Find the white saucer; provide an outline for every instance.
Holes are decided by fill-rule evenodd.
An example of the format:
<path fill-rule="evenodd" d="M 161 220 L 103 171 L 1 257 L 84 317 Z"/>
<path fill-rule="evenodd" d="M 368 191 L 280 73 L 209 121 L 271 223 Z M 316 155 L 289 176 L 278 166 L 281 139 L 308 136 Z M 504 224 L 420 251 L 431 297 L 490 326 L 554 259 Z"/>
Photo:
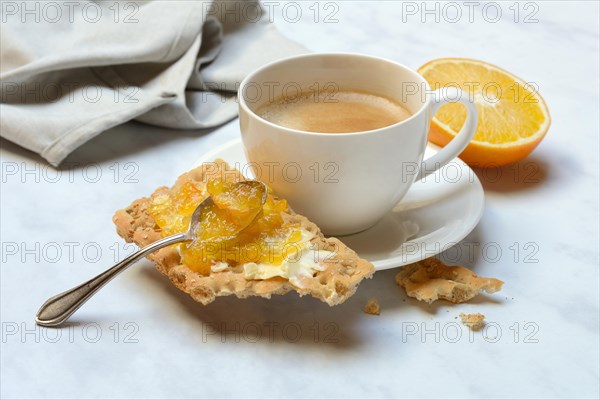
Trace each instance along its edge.
<path fill-rule="evenodd" d="M 480 182 L 474 172 L 460 159 L 456 158 L 447 165 L 428 177 L 423 181 L 415 182 L 403 200 L 379 222 L 373 227 L 365 231 L 352 235 L 340 237 L 343 242 L 353 249 L 362 257 L 370 261 L 377 270 L 381 270 L 403 266 L 435 255 L 457 243 L 475 228 L 483 213 L 484 205 L 484 193 Z M 244 166 L 247 162 L 243 147 L 240 139 L 235 139 L 205 154 L 193 166 L 220 158 L 235 166 Z M 426 150 L 425 159 L 437 152 L 438 148 L 430 144 Z"/>

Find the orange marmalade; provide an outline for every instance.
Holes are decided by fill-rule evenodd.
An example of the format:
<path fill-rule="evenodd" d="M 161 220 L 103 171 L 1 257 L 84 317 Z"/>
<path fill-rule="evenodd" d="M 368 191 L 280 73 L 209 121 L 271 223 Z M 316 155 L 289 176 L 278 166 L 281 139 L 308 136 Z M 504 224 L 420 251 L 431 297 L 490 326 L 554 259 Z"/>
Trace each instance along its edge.
<path fill-rule="evenodd" d="M 213 179 L 206 183 L 189 181 L 170 190 L 152 196 L 149 211 L 164 236 L 185 232 L 188 228 L 191 216 L 198 205 L 210 195 L 214 204 L 209 205 L 204 210 L 193 241 L 179 245 L 183 263 L 192 269 L 204 275 L 210 274 L 211 267 L 223 262 L 232 267 L 249 263 L 281 265 L 286 258 L 299 249 L 296 245 L 303 238 L 300 226 L 286 223 L 280 214 L 288 210 L 287 200 L 276 198 L 269 188 L 265 204 L 261 206 L 262 197 L 254 187 L 234 184 L 223 180 Z"/>

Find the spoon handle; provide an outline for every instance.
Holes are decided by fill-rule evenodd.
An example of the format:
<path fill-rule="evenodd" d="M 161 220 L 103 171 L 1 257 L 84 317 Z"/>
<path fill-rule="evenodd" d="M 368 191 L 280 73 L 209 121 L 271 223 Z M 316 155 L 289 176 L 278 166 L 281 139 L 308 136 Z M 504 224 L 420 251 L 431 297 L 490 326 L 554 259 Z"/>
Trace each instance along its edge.
<path fill-rule="evenodd" d="M 185 233 L 181 233 L 164 238 L 145 247 L 121 261 L 112 267 L 97 276 L 82 284 L 49 299 L 41 306 L 36 315 L 36 324 L 43 326 L 52 327 L 60 325 L 65 321 L 90 298 L 100 289 L 111 280 L 138 260 L 163 247 L 180 242 L 189 240 Z"/>

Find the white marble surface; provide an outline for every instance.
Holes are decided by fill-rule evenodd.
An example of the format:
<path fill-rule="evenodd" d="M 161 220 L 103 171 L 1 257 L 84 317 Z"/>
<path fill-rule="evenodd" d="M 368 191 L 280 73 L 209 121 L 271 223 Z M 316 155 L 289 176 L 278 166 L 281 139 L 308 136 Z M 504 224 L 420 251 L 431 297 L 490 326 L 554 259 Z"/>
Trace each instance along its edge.
<path fill-rule="evenodd" d="M 402 3 L 394 1 L 338 2 L 337 23 L 323 23 L 325 3 L 321 3 L 320 22 L 315 23 L 309 2 L 299 3 L 304 17 L 297 23 L 286 22 L 276 7 L 274 19 L 280 30 L 316 51 L 358 51 L 395 60 L 416 68 L 428 60 L 445 56 L 471 57 L 493 62 L 538 85 L 551 110 L 553 123 L 546 139 L 527 160 L 515 167 L 503 169 L 500 176 L 479 174 L 486 191 L 486 210 L 479 227 L 445 256 L 465 263 L 481 275 L 498 277 L 506 282 L 503 292 L 454 307 L 444 303 L 428 306 L 407 298 L 394 283 L 395 270 L 381 272 L 363 285 L 352 299 L 336 308 L 292 294 L 270 300 L 224 298 L 204 308 L 174 288 L 146 262 L 124 273 L 73 317 L 73 327 L 59 331 L 34 328 L 33 315 L 44 299 L 93 275 L 115 262 L 114 248 L 121 248 L 120 257 L 132 249 L 123 247 L 110 220 L 114 210 L 172 180 L 204 152 L 238 135 L 237 121 L 209 132 L 176 132 L 135 124 L 115 128 L 78 150 L 68 161 L 76 164 L 59 176 L 38 157 L 3 140 L 2 144 L 1 237 L 2 244 L 1 291 L 1 398 L 314 398 L 599 398 L 599 320 L 598 189 L 599 185 L 598 2 L 536 2 L 538 23 L 514 23 L 510 2 L 499 4 L 504 16 L 497 24 L 485 21 L 478 6 L 471 24 L 466 15 L 457 23 L 421 21 L 421 13 L 403 18 Z M 484 312 L 491 327 L 472 336 L 455 319 L 460 312 Z M 369 297 L 376 295 L 383 308 L 379 318 L 363 314 L 361 308 Z M 96 169 L 103 175 L 94 183 Z M 459 2 L 464 14 L 469 10 Z"/>

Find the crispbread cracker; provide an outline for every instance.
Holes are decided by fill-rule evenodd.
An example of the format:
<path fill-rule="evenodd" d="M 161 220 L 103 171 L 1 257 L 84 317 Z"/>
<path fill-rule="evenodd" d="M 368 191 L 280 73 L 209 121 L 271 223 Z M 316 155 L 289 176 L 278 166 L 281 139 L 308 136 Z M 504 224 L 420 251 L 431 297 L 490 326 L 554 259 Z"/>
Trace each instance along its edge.
<path fill-rule="evenodd" d="M 205 276 L 194 271 L 181 263 L 181 258 L 176 246 L 170 246 L 157 251 L 148 257 L 155 262 L 158 270 L 165 275 L 181 290 L 187 293 L 195 300 L 205 305 L 211 303 L 218 296 L 234 295 L 240 298 L 255 296 L 269 298 L 274 294 L 285 294 L 293 289 L 301 295 L 309 294 L 332 306 L 342 303 L 354 293 L 363 278 L 370 278 L 374 272 L 373 265 L 360 257 L 336 238 L 325 238 L 317 226 L 304 217 L 290 211 L 282 216 L 287 221 L 299 223 L 303 228 L 315 234 L 311 242 L 315 249 L 333 251 L 335 255 L 320 263 L 327 268 L 323 271 L 317 271 L 313 278 L 306 279 L 302 288 L 292 285 L 287 279 L 276 277 L 264 280 L 247 280 L 241 267 L 231 268 Z M 118 234 L 128 242 L 133 242 L 140 246 L 144 246 L 162 238 L 161 231 L 148 211 L 150 198 L 142 198 L 133 202 L 130 206 L 115 213 L 113 220 L 116 225 Z M 200 181 L 205 182 L 212 178 L 220 177 L 232 181 L 246 180 L 239 171 L 231 167 L 221 159 L 214 162 L 206 163 L 180 176 L 172 188 L 176 188 L 189 181 Z M 154 193 L 169 192 L 170 188 L 160 187 Z"/>
<path fill-rule="evenodd" d="M 405 289 L 408 296 L 431 303 L 439 299 L 443 299 L 455 303 L 461 303 L 469 300 L 481 292 L 494 293 L 501 289 L 503 282 L 497 279 L 480 277 L 465 267 L 459 266 L 448 266 L 436 258 L 429 258 L 403 267 L 396 277 L 396 283 Z"/>
<path fill-rule="evenodd" d="M 459 317 L 460 317 L 462 323 L 474 331 L 480 330 L 485 324 L 484 320 L 485 316 L 479 313 L 472 314 L 468 314 L 460 313 Z"/>
<path fill-rule="evenodd" d="M 381 309 L 379 303 L 377 299 L 373 297 L 369 299 L 366 305 L 364 306 L 363 311 L 364 313 L 372 315 L 380 315 L 381 311 Z"/>

